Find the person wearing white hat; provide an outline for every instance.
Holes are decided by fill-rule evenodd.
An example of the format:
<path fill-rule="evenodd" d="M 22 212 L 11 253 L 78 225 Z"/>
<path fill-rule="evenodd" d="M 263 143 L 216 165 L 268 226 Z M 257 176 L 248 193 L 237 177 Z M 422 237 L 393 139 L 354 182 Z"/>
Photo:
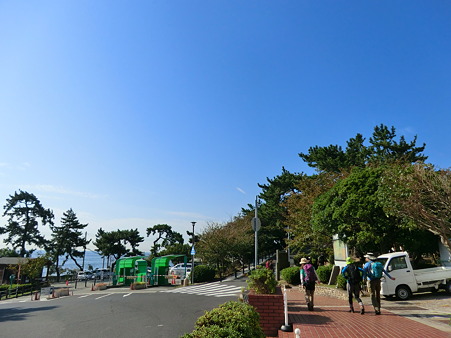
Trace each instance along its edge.
<path fill-rule="evenodd" d="M 363 303 L 360 297 L 361 285 L 362 277 L 364 273 L 363 269 L 354 264 L 354 260 L 349 256 L 346 260 L 347 265 L 342 269 L 341 274 L 345 277 L 347 281 L 347 286 L 346 284 L 348 295 L 348 299 L 350 308 L 349 312 L 354 313 L 353 301 L 353 297 L 355 298 L 360 306 L 360 314 L 364 314 L 365 311 Z"/>
<path fill-rule="evenodd" d="M 367 284 L 368 290 L 371 295 L 371 299 L 376 315 L 381 315 L 380 304 L 381 278 L 384 274 L 391 279 L 395 281 L 395 278 L 390 276 L 381 263 L 377 261 L 373 253 L 368 253 L 364 255 L 366 262 L 363 268 L 365 275 L 367 279 Z"/>
<path fill-rule="evenodd" d="M 305 298 L 309 311 L 314 311 L 314 301 L 315 283 L 320 283 L 319 278 L 314 267 L 307 258 L 302 258 L 300 262 L 301 265 L 300 274 L 301 285 L 304 287 L 305 293 Z"/>

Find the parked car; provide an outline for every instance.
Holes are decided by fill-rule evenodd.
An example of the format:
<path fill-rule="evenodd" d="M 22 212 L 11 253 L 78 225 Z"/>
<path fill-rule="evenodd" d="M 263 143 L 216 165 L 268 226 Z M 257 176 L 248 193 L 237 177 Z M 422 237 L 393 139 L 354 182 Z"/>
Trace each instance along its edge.
<path fill-rule="evenodd" d="M 396 295 L 399 299 L 404 300 L 408 299 L 412 293 L 442 289 L 444 289 L 451 294 L 451 267 L 447 266 L 443 266 L 423 269 L 413 269 L 407 252 L 397 252 L 380 255 L 377 260 L 383 264 L 385 269 L 391 276 L 397 278 L 393 280 L 383 277 L 381 280 L 381 294 L 386 297 Z"/>
<path fill-rule="evenodd" d="M 191 272 L 192 264 L 190 263 L 182 263 L 178 263 L 169 269 L 169 274 L 172 275 L 176 275 L 181 277 L 181 278 L 185 277 L 185 270 L 187 275 Z"/>
<path fill-rule="evenodd" d="M 108 270 L 110 269 L 104 268 L 101 268 L 94 270 L 94 278 L 101 280 L 108 279 L 112 274 L 113 273 Z"/>
<path fill-rule="evenodd" d="M 93 273 L 89 271 L 79 271 L 77 274 L 77 280 L 80 281 L 92 279 L 94 278 Z"/>

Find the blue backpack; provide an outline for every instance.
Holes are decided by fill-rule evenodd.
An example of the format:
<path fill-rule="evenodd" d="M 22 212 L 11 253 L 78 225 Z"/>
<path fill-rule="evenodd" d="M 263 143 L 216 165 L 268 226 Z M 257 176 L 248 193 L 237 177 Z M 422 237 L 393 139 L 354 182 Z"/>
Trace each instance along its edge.
<path fill-rule="evenodd" d="M 371 277 L 374 279 L 379 279 L 382 277 L 383 271 L 383 266 L 381 262 L 377 262 L 377 261 L 371 263 Z"/>

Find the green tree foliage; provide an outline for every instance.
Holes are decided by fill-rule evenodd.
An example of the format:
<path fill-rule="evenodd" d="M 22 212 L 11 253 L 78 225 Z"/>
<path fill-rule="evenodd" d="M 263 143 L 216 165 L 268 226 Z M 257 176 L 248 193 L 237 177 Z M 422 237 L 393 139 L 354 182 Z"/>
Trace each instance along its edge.
<path fill-rule="evenodd" d="M 377 202 L 377 198 L 376 194 L 379 184 L 381 173 L 381 169 L 377 168 L 356 169 L 346 178 L 341 180 L 332 188 L 325 193 L 318 197 L 313 206 L 312 213 L 312 223 L 315 229 L 325 231 L 331 235 L 338 234 L 339 238 L 352 247 L 355 247 L 361 253 L 372 250 L 378 252 L 384 252 L 392 247 L 392 240 L 386 240 L 391 233 L 394 220 L 387 217 L 381 206 Z"/>
<path fill-rule="evenodd" d="M 390 129 L 386 126 L 381 124 L 380 126 L 376 126 L 370 141 L 371 146 L 370 147 L 369 162 L 378 164 L 395 162 L 414 163 L 418 161 L 423 162 L 428 158 L 422 154 L 425 148 L 425 144 L 419 148 L 416 145 L 417 135 L 410 143 L 406 142 L 404 135 L 400 137 L 399 142 L 395 141 L 396 133 L 394 126 Z"/>
<path fill-rule="evenodd" d="M 52 242 L 51 251 L 53 258 L 56 263 L 56 268 L 58 279 L 59 281 L 59 256 L 65 256 L 65 260 L 63 261 L 62 266 L 70 258 L 77 266 L 81 270 L 83 269 L 76 258 L 82 258 L 84 255 L 84 250 L 91 241 L 86 239 L 83 230 L 89 225 L 80 223 L 75 212 L 71 209 L 70 209 L 64 213 L 61 219 L 61 226 L 51 226 L 52 234 Z"/>
<path fill-rule="evenodd" d="M 7 199 L 4 208 L 4 216 L 8 216 L 7 225 L 4 227 L 0 227 L 0 234 L 8 234 L 4 242 L 12 245 L 14 250 L 19 249 L 19 253 L 21 257 L 25 257 L 29 253 L 26 248 L 27 244 L 36 246 L 40 248 L 45 248 L 47 244 L 46 240 L 41 234 L 38 228 L 39 224 L 43 225 L 53 225 L 53 212 L 49 209 L 45 209 L 35 195 L 30 193 L 20 190 Z"/>
<path fill-rule="evenodd" d="M 290 235 L 289 247 L 303 257 L 308 256 L 316 257 L 322 255 L 329 257 L 333 251 L 331 238 L 331 234 L 328 229 L 319 227 L 313 227 L 311 222 L 313 204 L 316 198 L 333 187 L 338 180 L 345 176 L 342 174 L 328 173 L 324 172 L 317 175 L 308 176 L 304 175 L 299 181 L 296 186 L 297 192 L 292 194 L 287 197 L 284 203 L 287 211 L 286 221 Z"/>
<path fill-rule="evenodd" d="M 190 244 L 186 243 L 185 244 L 179 243 L 175 243 L 175 244 L 167 246 L 158 253 L 160 256 L 173 255 L 181 255 L 190 256 L 191 248 Z M 183 258 L 179 261 L 176 259 L 173 260 L 174 263 L 178 263 L 183 261 Z M 149 258 L 150 261 L 155 257 L 151 255 Z"/>
<path fill-rule="evenodd" d="M 120 230 L 122 236 L 125 243 L 128 243 L 131 247 L 127 254 L 129 256 L 138 256 L 143 254 L 143 252 L 137 248 L 144 240 L 144 236 L 140 236 L 138 229 L 136 228 L 137 229 L 124 230 Z"/>
<path fill-rule="evenodd" d="M 153 245 L 150 251 L 152 256 L 157 256 L 160 250 L 161 249 L 178 243 L 183 244 L 184 240 L 182 234 L 179 233 L 172 230 L 172 227 L 166 224 L 158 224 L 151 227 L 147 228 L 147 238 L 151 235 L 157 235 L 156 239 L 153 241 Z"/>
<path fill-rule="evenodd" d="M 234 236 L 226 230 L 232 228 L 216 223 L 209 223 L 200 236 L 199 242 L 197 246 L 197 256 L 202 258 L 202 260 L 216 266 L 219 273 L 222 274 L 223 271 L 232 264 L 234 253 Z"/>
<path fill-rule="evenodd" d="M 19 257 L 19 255 L 15 250 L 8 248 L 1 248 L 0 251 L 0 257 Z"/>
<path fill-rule="evenodd" d="M 143 253 L 137 249 L 139 243 L 143 242 L 144 238 L 139 235 L 138 229 L 132 230 L 119 230 L 115 231 L 107 232 L 100 228 L 96 235 L 96 240 L 93 244 L 97 247 L 96 251 L 100 253 L 103 257 L 113 256 L 116 260 L 123 256 L 131 256 L 140 255 Z M 127 243 L 133 248 L 128 249 L 126 245 Z"/>
<path fill-rule="evenodd" d="M 35 279 L 41 276 L 44 266 L 48 266 L 51 264 L 49 255 L 42 255 L 36 258 L 27 260 L 21 267 L 21 274 L 25 275 L 31 279 Z"/>
<path fill-rule="evenodd" d="M 417 163 L 413 165 L 395 165 L 387 169 L 384 173 L 380 190 L 380 200 L 383 205 L 385 210 L 390 214 L 404 219 L 406 226 L 412 229 L 422 229 L 427 230 L 440 237 L 442 242 L 451 250 L 451 170 L 436 170 L 431 164 Z"/>
<path fill-rule="evenodd" d="M 379 188 L 381 184 L 381 179 L 386 167 L 368 167 L 363 169 L 355 168 L 349 176 L 339 181 L 329 190 L 317 198 L 312 208 L 312 223 L 315 229 L 333 234 L 338 234 L 339 238 L 355 249 L 358 256 L 362 256 L 366 251 L 381 252 L 386 252 L 393 248 L 403 248 L 417 255 L 427 250 L 425 246 L 419 246 L 415 239 L 432 239 L 431 235 L 423 230 L 404 227 L 403 218 L 387 214 L 379 196 Z M 429 252 L 436 249 L 429 245 Z"/>
<path fill-rule="evenodd" d="M 358 167 L 362 168 L 369 164 L 380 164 L 395 161 L 402 161 L 408 163 L 412 163 L 418 161 L 424 161 L 428 158 L 422 154 L 425 148 L 425 144 L 420 147 L 416 147 L 416 135 L 410 143 L 406 141 L 403 135 L 396 142 L 396 131 L 394 127 L 389 128 L 382 124 L 375 127 L 368 146 L 363 145 L 365 140 L 361 134 L 357 134 L 355 138 L 351 138 L 347 143 L 347 147 L 344 151 L 341 146 L 335 145 L 331 145 L 324 147 L 315 146 L 308 149 L 308 153 L 300 153 L 299 156 L 311 167 L 315 168 L 319 171 L 334 172 L 340 172 L 344 170 L 348 170 L 353 167 Z"/>
<path fill-rule="evenodd" d="M 287 236 L 286 231 L 286 224 L 285 219 L 287 211 L 283 203 L 288 196 L 296 192 L 296 185 L 302 175 L 295 173 L 291 173 L 282 167 L 282 173 L 271 179 L 267 177 L 267 184 L 257 184 L 262 190 L 258 197 L 263 201 L 258 207 L 258 217 L 260 218 L 262 226 L 258 234 L 259 251 L 264 255 L 273 254 L 276 250 L 285 248 Z M 255 206 L 248 205 L 248 209 L 242 209 L 243 214 L 255 216 Z"/>
<path fill-rule="evenodd" d="M 197 256 L 202 258 L 202 260 L 216 266 L 217 269 L 221 276 L 223 272 L 227 271 L 237 265 L 242 265 L 253 261 L 254 241 L 254 236 L 250 224 L 250 216 L 238 216 L 226 224 L 209 223 L 200 236 L 199 242 L 197 245 Z"/>

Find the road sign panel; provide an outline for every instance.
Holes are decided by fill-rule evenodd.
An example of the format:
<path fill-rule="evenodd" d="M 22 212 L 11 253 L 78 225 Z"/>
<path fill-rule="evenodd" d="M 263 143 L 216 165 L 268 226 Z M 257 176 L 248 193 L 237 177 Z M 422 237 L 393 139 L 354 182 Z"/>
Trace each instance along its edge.
<path fill-rule="evenodd" d="M 259 218 L 257 217 L 253 217 L 251 223 L 253 231 L 256 232 L 260 230 L 261 226 L 261 222 Z"/>

